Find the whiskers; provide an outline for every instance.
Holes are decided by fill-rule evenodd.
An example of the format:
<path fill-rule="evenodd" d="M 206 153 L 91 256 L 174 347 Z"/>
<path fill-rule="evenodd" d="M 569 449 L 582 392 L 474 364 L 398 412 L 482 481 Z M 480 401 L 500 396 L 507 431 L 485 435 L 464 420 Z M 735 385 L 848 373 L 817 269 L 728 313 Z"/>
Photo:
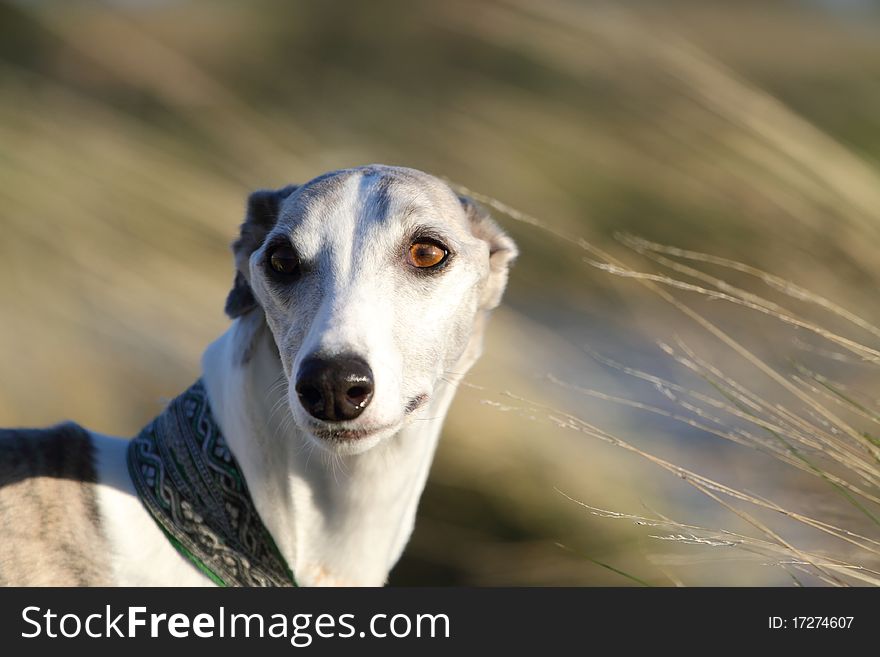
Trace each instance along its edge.
<path fill-rule="evenodd" d="M 269 400 L 277 394 L 278 398 L 272 404 L 267 420 L 270 425 L 274 425 L 273 440 L 276 444 L 283 441 L 294 431 L 294 418 L 289 405 L 289 381 L 283 371 L 279 376 L 267 389 L 266 395 Z M 297 444 L 296 448 L 299 452 L 304 448 Z M 300 441 L 304 444 L 309 441 Z"/>
<path fill-rule="evenodd" d="M 348 474 L 344 458 L 339 453 L 334 451 L 322 450 L 326 456 L 326 459 L 324 463 L 325 466 L 329 466 L 333 475 L 334 481 L 338 486 L 340 483 L 339 476 L 341 475 L 347 478 Z"/>
<path fill-rule="evenodd" d="M 444 416 L 442 415 L 436 415 L 438 416 L 424 417 L 425 418 L 417 417 L 408 418 L 408 422 L 418 422 L 433 421 L 442 420 Z"/>
<path fill-rule="evenodd" d="M 445 370 L 438 376 L 438 380 L 442 381 L 453 386 L 457 386 L 461 385 L 473 388 L 482 389 L 481 386 L 463 381 L 468 372 L 458 372 L 451 370 Z"/>

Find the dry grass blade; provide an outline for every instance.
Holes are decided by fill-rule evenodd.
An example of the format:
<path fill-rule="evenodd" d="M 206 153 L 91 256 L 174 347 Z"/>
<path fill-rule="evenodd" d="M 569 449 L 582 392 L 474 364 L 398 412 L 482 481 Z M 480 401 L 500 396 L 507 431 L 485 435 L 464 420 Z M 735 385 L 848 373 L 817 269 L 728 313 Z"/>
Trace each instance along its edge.
<path fill-rule="evenodd" d="M 694 391 L 690 391 L 670 382 L 663 383 L 669 388 L 678 390 L 686 394 L 719 404 L 733 416 L 748 420 L 763 428 L 777 437 L 777 441 L 772 441 L 741 429 L 735 431 L 723 429 L 724 423 L 719 419 L 714 421 L 722 428 L 713 427 L 689 417 L 670 412 L 662 408 L 634 400 L 619 397 L 566 382 L 553 375 L 547 375 L 546 379 L 555 384 L 580 394 L 669 418 L 704 432 L 746 447 L 752 448 L 811 475 L 825 479 L 834 486 L 838 486 L 875 504 L 880 505 L 880 498 L 845 479 L 818 467 L 800 453 L 779 435 L 784 429 L 768 424 L 756 416 L 740 412 L 735 407 L 726 406 L 715 400 Z M 682 407 L 695 413 L 702 417 L 706 417 L 701 409 L 678 400 Z M 867 515 L 876 523 L 876 517 L 868 511 Z"/>
<path fill-rule="evenodd" d="M 578 246 L 599 260 L 587 260 L 602 269 L 633 278 L 715 337 L 784 390 L 809 406 L 826 420 L 859 442 L 864 444 L 874 459 L 880 462 L 880 448 L 853 428 L 850 424 L 811 397 L 719 327 L 663 289 L 650 275 L 643 276 L 633 271 L 611 254 L 583 239 L 574 237 L 548 226 L 538 218 L 520 211 L 489 196 L 478 193 L 463 186 L 452 184 L 459 192 L 466 193 L 515 220 L 541 229 L 558 238 Z M 674 285 L 688 285 L 664 276 Z M 880 351 L 875 355 L 880 358 Z"/>
<path fill-rule="evenodd" d="M 599 269 L 636 280 L 718 339 L 783 390 L 804 405 L 803 415 L 793 412 L 778 403 L 770 403 L 724 375 L 721 371 L 702 360 L 680 343 L 686 357 L 677 357 L 668 346 L 667 352 L 718 390 L 732 403 L 724 403 L 644 373 L 639 376 L 667 389 L 675 389 L 734 416 L 760 426 L 779 439 L 802 465 L 831 483 L 852 503 L 876 523 L 876 516 L 851 496 L 851 491 L 874 503 L 878 497 L 844 478 L 821 469 L 791 445 L 791 439 L 832 458 L 855 476 L 873 487 L 880 481 L 880 447 L 794 381 L 789 380 L 711 321 L 670 294 L 662 287 L 671 287 L 726 300 L 749 309 L 767 314 L 799 328 L 804 328 L 848 349 L 862 358 L 875 362 L 880 358 L 880 351 L 829 331 L 816 324 L 799 318 L 772 302 L 732 286 L 723 281 L 665 259 L 661 263 L 675 270 L 708 282 L 724 292 L 712 290 L 668 277 L 634 271 L 612 255 L 588 242 L 547 226 L 540 220 L 489 197 L 459 188 L 517 221 L 543 230 L 588 252 L 593 257 L 584 259 Z M 511 397 L 530 404 L 529 419 L 536 419 L 535 408 L 542 409 L 557 426 L 581 432 L 632 452 L 674 474 L 761 532 L 769 543 L 796 556 L 789 564 L 801 570 L 805 563 L 822 582 L 841 586 L 844 573 L 873 584 L 877 583 L 866 567 L 853 568 L 828 558 L 818 559 L 797 548 L 766 523 L 728 502 L 723 497 L 773 511 L 848 543 L 872 555 L 880 555 L 880 541 L 785 508 L 769 500 L 737 490 L 653 455 L 574 416 L 508 393 Z M 660 409 L 628 400 L 615 400 L 694 425 L 695 420 L 668 414 Z M 700 428 L 737 442 L 743 437 L 696 423 Z M 696 406 L 688 404 L 687 409 L 704 419 L 708 417 Z M 792 459 L 775 450 L 775 456 L 792 465 Z M 751 446 L 766 447 L 766 442 L 755 440 Z"/>
<path fill-rule="evenodd" d="M 560 490 L 556 489 L 563 497 L 587 510 L 590 514 L 604 518 L 630 521 L 639 526 L 659 528 L 675 533 L 660 535 L 650 535 L 651 538 L 713 548 L 733 548 L 776 559 L 771 565 L 783 566 L 792 564 L 805 565 L 790 550 L 778 544 L 727 530 L 716 530 L 697 525 L 679 522 L 664 516 L 656 518 L 607 510 L 589 505 L 571 496 Z M 825 555 L 808 553 L 813 561 L 839 573 L 876 586 L 880 586 L 880 572 Z M 791 562 L 779 561 L 785 559 L 795 559 Z"/>
<path fill-rule="evenodd" d="M 641 272 L 611 264 L 600 262 L 585 258 L 585 262 L 597 268 L 618 276 L 652 282 L 682 290 L 699 294 L 714 300 L 722 300 L 754 310 L 775 318 L 790 325 L 806 329 L 849 350 L 869 362 L 876 363 L 880 362 L 880 351 L 838 335 L 811 322 L 806 321 L 786 312 L 778 306 L 753 295 L 736 296 L 723 292 L 719 292 L 663 275 Z M 675 265 L 666 260 L 666 265 L 681 271 L 689 271 L 691 275 L 697 275 L 694 270 Z M 719 279 L 714 279 L 721 286 L 733 288 Z"/>
<path fill-rule="evenodd" d="M 773 511 L 851 544 L 869 553 L 880 555 L 880 542 L 847 530 L 784 508 L 777 504 L 738 490 L 656 456 L 577 417 L 544 404 L 538 403 L 506 391 L 507 397 L 529 405 L 525 408 L 490 403 L 500 410 L 518 412 L 522 417 L 534 421 L 546 420 L 561 428 L 576 431 L 633 453 L 673 474 L 757 528 L 769 538 L 797 554 L 806 561 L 811 562 L 802 552 L 761 521 L 742 511 L 733 507 L 718 496 L 721 495 L 762 508 Z M 827 583 L 840 584 L 838 578 L 816 566 L 817 575 Z"/>
<path fill-rule="evenodd" d="M 828 299 L 814 293 L 792 282 L 752 266 L 729 259 L 704 253 L 660 244 L 633 235 L 623 235 L 623 240 L 641 252 L 663 253 L 681 258 L 719 266 L 755 277 L 773 289 L 797 300 L 807 302 L 823 308 L 880 338 L 880 329 L 866 320 Z"/>
<path fill-rule="evenodd" d="M 793 379 L 800 381 L 803 385 L 808 386 L 811 392 L 821 395 L 842 405 L 850 411 L 875 424 L 880 424 L 880 413 L 857 401 L 843 391 L 844 386 L 836 383 L 826 377 L 811 370 L 800 363 L 795 363 L 796 370 L 819 384 L 820 388 L 810 385 L 804 380 L 793 375 Z"/>
<path fill-rule="evenodd" d="M 717 390 L 738 405 L 740 399 L 748 399 L 768 416 L 777 418 L 777 423 L 788 430 L 780 432 L 767 428 L 772 434 L 801 459 L 802 454 L 794 449 L 785 437 L 801 442 L 823 456 L 830 457 L 863 480 L 875 487 L 880 481 L 880 473 L 873 462 L 865 459 L 864 443 L 860 442 L 853 443 L 847 439 L 849 435 L 837 431 L 823 422 L 823 418 L 814 418 L 814 422 L 808 422 L 796 413 L 777 403 L 772 406 L 709 363 L 699 357 L 683 343 L 679 339 L 678 344 L 688 358 L 678 358 L 671 349 L 667 352 L 675 357 L 678 362 L 694 372 Z M 807 406 L 804 412 L 813 417 L 812 409 Z M 876 521 L 873 515 L 869 513 L 869 517 Z M 808 461 L 804 459 L 811 467 L 815 467 Z"/>

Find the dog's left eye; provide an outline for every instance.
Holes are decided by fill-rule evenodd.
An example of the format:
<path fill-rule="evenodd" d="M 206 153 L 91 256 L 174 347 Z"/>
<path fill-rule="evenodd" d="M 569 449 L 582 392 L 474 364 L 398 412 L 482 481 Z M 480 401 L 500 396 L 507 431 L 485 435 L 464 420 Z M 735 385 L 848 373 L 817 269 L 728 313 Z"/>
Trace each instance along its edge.
<path fill-rule="evenodd" d="M 408 263 L 417 268 L 424 269 L 436 267 L 444 262 L 447 258 L 449 253 L 447 249 L 441 245 L 432 241 L 417 241 L 410 246 L 407 256 Z"/>
<path fill-rule="evenodd" d="M 299 258 L 295 251 L 292 247 L 285 245 L 281 245 L 272 250 L 269 256 L 269 263 L 272 270 L 277 273 L 282 275 L 289 276 L 295 275 L 299 272 L 300 264 Z"/>

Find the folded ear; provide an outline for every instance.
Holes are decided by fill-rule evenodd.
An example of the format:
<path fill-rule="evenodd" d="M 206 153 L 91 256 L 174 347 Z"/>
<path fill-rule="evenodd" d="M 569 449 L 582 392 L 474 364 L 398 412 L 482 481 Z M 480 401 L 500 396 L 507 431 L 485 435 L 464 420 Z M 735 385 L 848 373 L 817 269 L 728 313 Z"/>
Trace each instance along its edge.
<path fill-rule="evenodd" d="M 236 270 L 233 286 L 227 298 L 225 312 L 232 318 L 236 318 L 256 308 L 258 303 L 253 294 L 249 281 L 249 259 L 252 253 L 259 248 L 277 221 L 281 203 L 297 188 L 295 184 L 276 190 L 262 190 L 252 193 L 248 199 L 246 216 L 240 230 L 240 236 L 232 245 Z"/>
<path fill-rule="evenodd" d="M 507 282 L 509 268 L 518 254 L 518 250 L 514 242 L 498 225 L 491 217 L 485 208 L 466 196 L 459 197 L 471 226 L 472 233 L 477 237 L 484 240 L 488 244 L 490 273 L 481 300 L 481 307 L 486 310 L 493 309 L 499 304 Z"/>

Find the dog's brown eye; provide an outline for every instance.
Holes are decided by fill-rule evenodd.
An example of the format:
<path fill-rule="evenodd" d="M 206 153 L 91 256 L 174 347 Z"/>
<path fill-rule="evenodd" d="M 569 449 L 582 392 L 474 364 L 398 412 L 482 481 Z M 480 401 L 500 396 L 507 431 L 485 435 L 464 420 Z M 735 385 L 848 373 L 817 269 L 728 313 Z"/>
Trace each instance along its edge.
<path fill-rule="evenodd" d="M 279 274 L 288 275 L 292 275 L 297 273 L 300 265 L 298 256 L 292 247 L 283 245 L 277 247 L 271 252 L 269 261 L 272 269 Z"/>
<path fill-rule="evenodd" d="M 447 250 L 439 245 L 431 242 L 416 242 L 410 246 L 408 254 L 408 260 L 411 265 L 418 268 L 429 268 L 434 267 L 442 263 L 446 258 L 448 254 Z"/>

